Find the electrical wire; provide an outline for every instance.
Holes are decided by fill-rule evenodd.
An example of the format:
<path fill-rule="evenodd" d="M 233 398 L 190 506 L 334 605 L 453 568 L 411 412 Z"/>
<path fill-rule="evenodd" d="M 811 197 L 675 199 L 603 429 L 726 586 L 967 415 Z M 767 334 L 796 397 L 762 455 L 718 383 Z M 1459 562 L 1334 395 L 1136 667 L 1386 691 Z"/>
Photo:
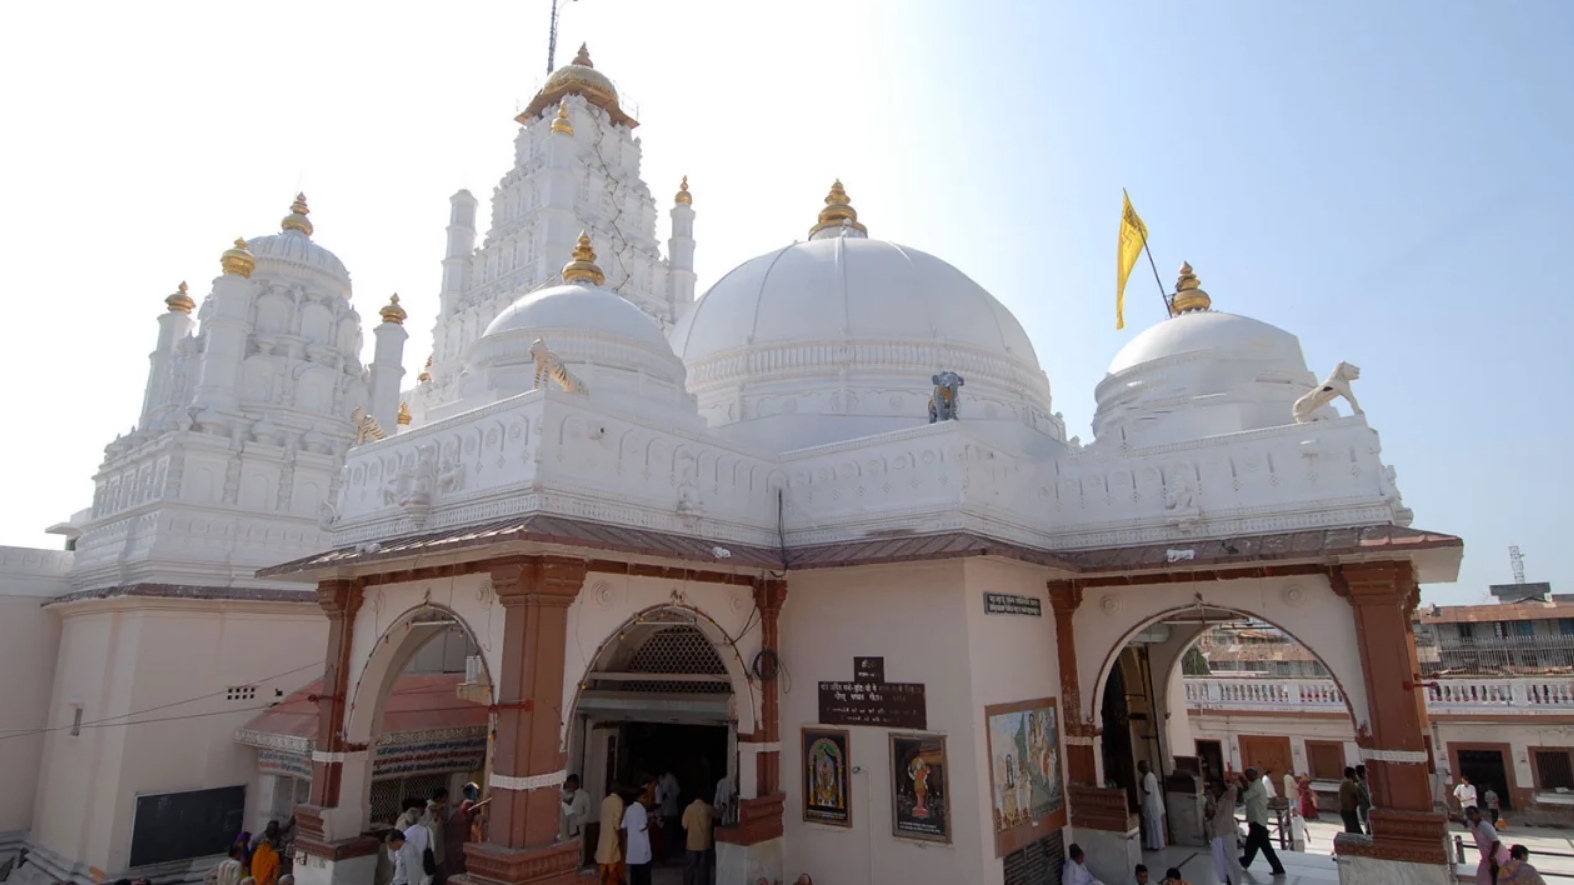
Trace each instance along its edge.
<path fill-rule="evenodd" d="M 38 735 L 75 728 L 108 727 L 117 724 L 115 721 L 188 704 L 227 694 L 232 688 L 228 687 L 206 694 L 139 710 L 82 723 L 62 726 L 43 726 L 35 729 L 18 731 L 10 734 L 0 735 L 0 740 Z M 320 668 L 323 664 L 322 659 L 313 663 L 294 668 L 287 671 L 253 680 L 249 684 L 262 684 L 312 668 Z M 228 710 L 219 712 L 193 715 L 200 716 L 244 711 Z M 264 709 L 275 704 L 269 704 L 259 709 Z M 154 719 L 145 721 L 167 721 Z M 172 717 L 176 719 L 188 717 Z"/>

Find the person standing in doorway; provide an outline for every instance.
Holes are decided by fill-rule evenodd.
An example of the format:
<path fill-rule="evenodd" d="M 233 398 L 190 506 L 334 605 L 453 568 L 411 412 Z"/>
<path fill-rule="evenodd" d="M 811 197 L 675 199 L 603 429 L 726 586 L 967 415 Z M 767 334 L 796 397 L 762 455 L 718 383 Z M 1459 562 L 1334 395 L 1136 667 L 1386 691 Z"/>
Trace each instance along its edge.
<path fill-rule="evenodd" d="M 1245 852 L 1240 861 L 1243 870 L 1250 867 L 1260 850 L 1268 862 L 1273 876 L 1283 875 L 1285 871 L 1272 846 L 1268 826 L 1267 797 L 1262 778 L 1255 768 L 1248 768 L 1244 774 L 1247 786 L 1244 798 L 1248 831 L 1245 847 Z"/>
<path fill-rule="evenodd" d="M 1472 806 L 1476 806 L 1478 801 L 1476 788 L 1471 783 L 1469 777 L 1461 775 L 1460 781 L 1455 787 L 1452 792 L 1459 809 L 1460 820 L 1468 830 L 1470 826 L 1467 819 L 1467 809 Z"/>
<path fill-rule="evenodd" d="M 712 828 L 716 811 L 700 796 L 696 796 L 682 815 L 681 824 L 686 834 L 686 862 L 684 874 L 684 885 L 710 885 L 710 856 L 712 845 Z"/>
<path fill-rule="evenodd" d="M 679 803 L 680 784 L 676 776 L 668 767 L 657 781 L 655 792 L 655 800 L 661 820 L 662 840 L 662 860 L 671 861 L 677 852 L 680 842 L 678 834 L 682 809 Z"/>
<path fill-rule="evenodd" d="M 1158 779 L 1146 760 L 1140 760 L 1138 764 L 1140 788 L 1142 793 L 1141 806 L 1143 829 L 1143 846 L 1145 850 L 1162 850 L 1165 846 L 1165 803 Z"/>
<path fill-rule="evenodd" d="M 637 798 L 627 806 L 621 825 L 625 838 L 625 861 L 629 878 L 629 885 L 652 885 L 653 856 L 651 843 L 649 807 L 654 804 L 655 783 L 646 777 L 640 783 L 640 792 Z"/>
<path fill-rule="evenodd" d="M 1352 767 L 1346 767 L 1339 788 L 1339 811 L 1346 833 L 1363 834 L 1358 812 L 1360 787 L 1356 779 L 1356 770 Z"/>
<path fill-rule="evenodd" d="M 564 841 L 580 837 L 590 814 L 590 796 L 582 787 L 578 774 L 569 774 L 565 780 L 560 796 L 561 819 L 560 824 L 560 840 Z"/>
<path fill-rule="evenodd" d="M 1480 856 L 1475 878 L 1477 885 L 1495 885 L 1498 869 L 1497 855 L 1501 846 L 1496 829 L 1483 818 L 1478 807 L 1473 805 L 1466 808 L 1465 816 Z"/>
<path fill-rule="evenodd" d="M 623 837 L 621 826 L 626 809 L 617 784 L 612 783 L 600 807 L 598 845 L 595 858 L 600 876 L 600 885 L 622 885 L 624 878 L 624 866 Z"/>

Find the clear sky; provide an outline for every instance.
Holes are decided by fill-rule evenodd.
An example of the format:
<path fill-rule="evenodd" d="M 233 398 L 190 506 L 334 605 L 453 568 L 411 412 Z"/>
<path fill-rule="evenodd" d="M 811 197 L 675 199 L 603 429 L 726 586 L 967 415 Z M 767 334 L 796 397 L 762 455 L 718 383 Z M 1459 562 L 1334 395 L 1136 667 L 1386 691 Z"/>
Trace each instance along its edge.
<path fill-rule="evenodd" d="M 1468 546 L 1460 584 L 1426 588 L 1432 602 L 1481 601 L 1487 584 L 1509 580 L 1508 544 L 1524 548 L 1529 576 L 1574 593 L 1574 544 L 1570 544 L 1569 393 L 1574 390 L 1568 257 L 1574 250 L 1574 4 L 1559 0 L 1299 3 L 878 0 L 563 0 L 559 65 L 585 40 L 597 65 L 637 104 L 646 175 L 662 206 L 684 173 L 693 185 L 701 289 L 741 260 L 804 236 L 833 177 L 841 177 L 872 234 L 936 253 L 963 269 L 1013 309 L 1032 337 L 1071 431 L 1089 439 L 1094 387 L 1120 345 L 1163 314 L 1148 268 L 1133 274 L 1124 333 L 1113 329 L 1113 265 L 1122 186 L 1146 221 L 1166 287 L 1182 259 L 1191 261 L 1218 309 L 1254 316 L 1297 333 L 1318 376 L 1343 359 L 1363 369 L 1355 388 L 1421 527 L 1462 535 Z M 463 186 L 485 199 L 511 162 L 513 116 L 544 79 L 548 0 L 417 5 L 281 1 L 265 5 L 151 2 L 27 3 L 8 6 L 0 32 L 0 185 L 8 392 L 0 448 L 7 469 L 0 543 L 58 547 L 41 529 L 88 505 L 102 447 L 136 420 L 162 300 L 183 279 L 204 295 L 232 238 L 273 233 L 298 188 L 309 194 L 318 240 L 346 261 L 363 318 L 398 291 L 411 314 L 407 367 L 417 371 L 429 348 L 449 195 Z"/>

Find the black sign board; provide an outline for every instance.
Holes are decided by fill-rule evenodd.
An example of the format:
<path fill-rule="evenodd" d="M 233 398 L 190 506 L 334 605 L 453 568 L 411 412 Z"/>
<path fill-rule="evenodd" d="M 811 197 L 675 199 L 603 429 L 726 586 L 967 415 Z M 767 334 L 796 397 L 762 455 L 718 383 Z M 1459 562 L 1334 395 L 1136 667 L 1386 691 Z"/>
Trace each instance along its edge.
<path fill-rule="evenodd" d="M 854 661 L 854 680 L 850 682 L 819 682 L 819 722 L 823 724 L 869 726 L 923 730 L 927 729 L 925 686 L 921 684 L 885 682 L 884 657 L 856 657 Z"/>
<path fill-rule="evenodd" d="M 986 614 L 996 614 L 1019 615 L 1042 617 L 1042 604 L 1038 598 L 1018 595 L 987 592 L 983 594 Z"/>
<path fill-rule="evenodd" d="M 241 830 L 244 820 L 246 789 L 243 785 L 223 788 L 140 796 L 136 798 L 129 863 L 133 867 L 223 854 Z"/>
<path fill-rule="evenodd" d="M 1027 845 L 1004 858 L 1004 885 L 1061 885 L 1064 856 L 1063 831 L 1057 831 L 1051 835 Z"/>

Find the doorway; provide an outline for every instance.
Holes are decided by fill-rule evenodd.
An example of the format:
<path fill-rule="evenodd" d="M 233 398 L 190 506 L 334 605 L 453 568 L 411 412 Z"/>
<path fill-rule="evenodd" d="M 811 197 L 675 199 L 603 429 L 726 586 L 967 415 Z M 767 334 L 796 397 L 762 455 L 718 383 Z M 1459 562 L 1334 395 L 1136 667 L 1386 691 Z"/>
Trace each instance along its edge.
<path fill-rule="evenodd" d="M 1504 755 L 1501 750 L 1473 749 L 1458 749 L 1457 753 L 1459 773 L 1468 778 L 1476 787 L 1484 805 L 1484 794 L 1489 787 L 1498 795 L 1501 809 L 1512 810 L 1512 795 L 1509 788 Z"/>
<path fill-rule="evenodd" d="M 1255 735 L 1240 735 L 1238 739 L 1241 759 L 1243 769 L 1254 768 L 1258 771 L 1280 776 L 1293 770 L 1293 757 L 1291 751 L 1290 738 L 1283 736 Z"/>
<path fill-rule="evenodd" d="M 1225 768 L 1221 742 L 1217 740 L 1195 740 L 1197 755 L 1201 762 L 1201 767 L 1206 781 L 1223 780 Z"/>
<path fill-rule="evenodd" d="M 634 722 L 597 722 L 588 731 L 590 738 L 586 769 L 601 785 L 600 794 L 616 783 L 626 800 L 631 802 L 643 777 L 658 778 L 670 771 L 678 782 L 677 800 L 666 809 L 677 817 L 697 797 L 713 803 L 718 781 L 730 775 L 729 752 L 731 730 L 728 725 L 638 721 Z M 669 831 L 653 828 L 651 843 L 657 862 L 682 859 L 685 843 L 683 830 Z M 585 845 L 594 845 L 600 829 L 598 820 L 587 824 Z M 650 808 L 653 819 L 664 815 L 660 805 Z M 593 802 L 599 804 L 600 796 L 594 796 Z"/>

